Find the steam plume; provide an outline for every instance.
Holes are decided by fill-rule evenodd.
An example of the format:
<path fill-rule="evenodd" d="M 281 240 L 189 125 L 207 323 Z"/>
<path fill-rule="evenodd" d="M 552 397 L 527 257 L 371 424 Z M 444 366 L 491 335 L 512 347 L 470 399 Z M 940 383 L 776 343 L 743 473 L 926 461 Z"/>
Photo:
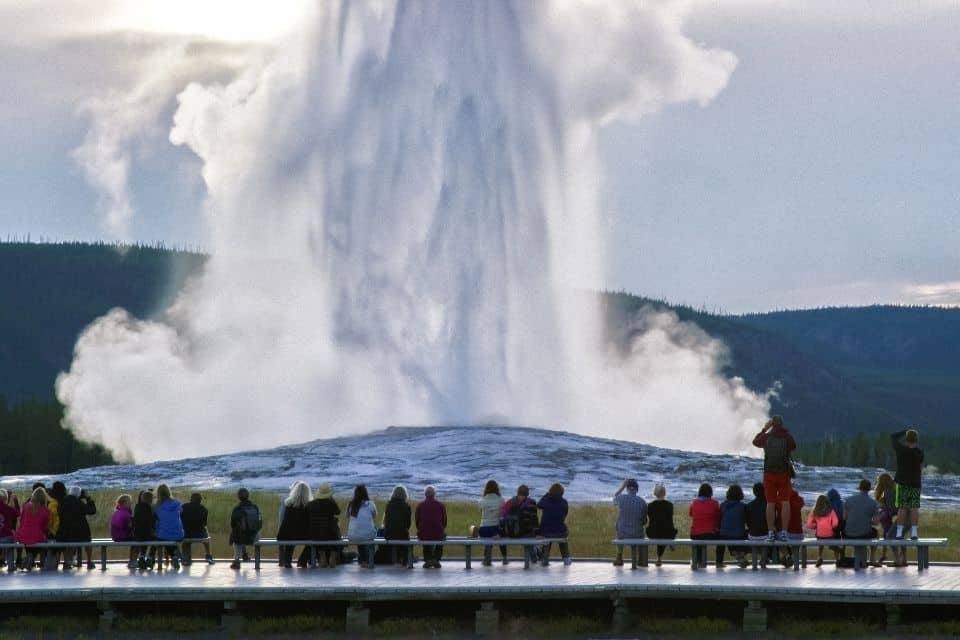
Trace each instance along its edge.
<path fill-rule="evenodd" d="M 229 84 L 190 84 L 180 93 L 170 141 L 191 148 L 203 161 L 212 258 L 161 321 L 142 321 L 117 309 L 88 328 L 78 341 L 72 368 L 57 381 L 73 427 L 144 460 L 183 455 L 196 449 L 228 451 L 354 432 L 395 424 L 472 424 L 492 422 L 546 426 L 724 452 L 738 447 L 767 411 L 766 400 L 720 375 L 722 346 L 670 315 L 648 314 L 626 360 L 603 350 L 599 310 L 571 291 L 601 283 L 596 130 L 608 121 L 639 118 L 674 101 L 707 102 L 723 88 L 737 61 L 730 53 L 700 48 L 682 35 L 683 3 L 507 2 L 323 3 L 302 32 L 279 49 L 271 64 L 246 71 Z"/>

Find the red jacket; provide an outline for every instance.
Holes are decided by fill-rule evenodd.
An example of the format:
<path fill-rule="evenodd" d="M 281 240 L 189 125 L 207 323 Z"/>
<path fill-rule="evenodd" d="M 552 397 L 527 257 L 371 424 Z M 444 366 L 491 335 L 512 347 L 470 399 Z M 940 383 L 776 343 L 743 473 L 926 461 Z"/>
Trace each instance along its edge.
<path fill-rule="evenodd" d="M 19 516 L 18 510 L 12 506 L 6 503 L 0 503 L 0 538 L 8 538 L 13 536 Z"/>
<path fill-rule="evenodd" d="M 19 525 L 14 536 L 16 541 L 22 544 L 35 544 L 47 541 L 47 533 L 50 515 L 49 510 L 45 507 L 39 507 L 35 508 L 32 502 L 27 502 L 22 508 Z"/>
<path fill-rule="evenodd" d="M 442 540 L 446 539 L 445 530 L 447 523 L 447 516 L 444 504 L 432 497 L 427 497 L 417 505 L 415 512 L 415 522 L 417 530 L 417 537 L 421 540 Z"/>
<path fill-rule="evenodd" d="M 711 498 L 707 499 L 697 497 L 690 503 L 689 513 L 692 518 L 690 532 L 690 536 L 701 535 L 718 532 L 721 519 L 721 513 L 719 504 L 716 500 Z"/>

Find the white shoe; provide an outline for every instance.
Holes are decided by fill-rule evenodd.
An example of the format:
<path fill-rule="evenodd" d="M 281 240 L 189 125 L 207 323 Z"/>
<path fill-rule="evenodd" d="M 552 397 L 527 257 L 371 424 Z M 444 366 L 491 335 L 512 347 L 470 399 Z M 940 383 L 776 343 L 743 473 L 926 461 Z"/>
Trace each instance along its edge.
<path fill-rule="evenodd" d="M 568 557 L 566 558 L 564 558 L 563 561 L 564 566 L 571 566 L 572 564 L 572 559 Z"/>

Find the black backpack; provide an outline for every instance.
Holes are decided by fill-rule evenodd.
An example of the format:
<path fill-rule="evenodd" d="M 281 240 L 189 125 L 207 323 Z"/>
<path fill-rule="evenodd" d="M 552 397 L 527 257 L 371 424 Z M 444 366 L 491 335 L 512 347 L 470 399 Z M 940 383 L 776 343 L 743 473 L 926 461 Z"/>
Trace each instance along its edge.
<path fill-rule="evenodd" d="M 764 445 L 764 471 L 780 473 L 788 472 L 790 469 L 790 453 L 788 447 L 788 440 L 784 437 L 771 433 L 768 436 Z"/>
<path fill-rule="evenodd" d="M 241 506 L 241 514 L 240 529 L 244 534 L 253 535 L 259 532 L 262 527 L 262 519 L 258 508 L 251 502 Z"/>

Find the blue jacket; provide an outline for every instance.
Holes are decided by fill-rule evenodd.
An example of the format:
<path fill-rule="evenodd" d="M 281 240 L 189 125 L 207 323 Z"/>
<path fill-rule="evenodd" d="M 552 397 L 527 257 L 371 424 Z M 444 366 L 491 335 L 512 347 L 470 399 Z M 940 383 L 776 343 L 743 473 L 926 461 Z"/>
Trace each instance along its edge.
<path fill-rule="evenodd" d="M 171 498 L 157 505 L 156 509 L 157 523 L 157 536 L 158 540 L 177 541 L 184 539 L 184 531 L 181 516 L 182 508 L 180 502 Z"/>
<path fill-rule="evenodd" d="M 568 513 L 568 504 L 566 500 L 560 496 L 552 494 L 547 494 L 540 499 L 537 506 L 542 512 L 539 534 L 545 537 L 567 537 L 568 531 L 565 523 L 565 519 Z"/>
<path fill-rule="evenodd" d="M 721 514 L 721 520 L 719 532 L 719 536 L 724 539 L 737 540 L 746 538 L 747 530 L 745 506 L 742 501 L 725 500 L 720 506 Z"/>

